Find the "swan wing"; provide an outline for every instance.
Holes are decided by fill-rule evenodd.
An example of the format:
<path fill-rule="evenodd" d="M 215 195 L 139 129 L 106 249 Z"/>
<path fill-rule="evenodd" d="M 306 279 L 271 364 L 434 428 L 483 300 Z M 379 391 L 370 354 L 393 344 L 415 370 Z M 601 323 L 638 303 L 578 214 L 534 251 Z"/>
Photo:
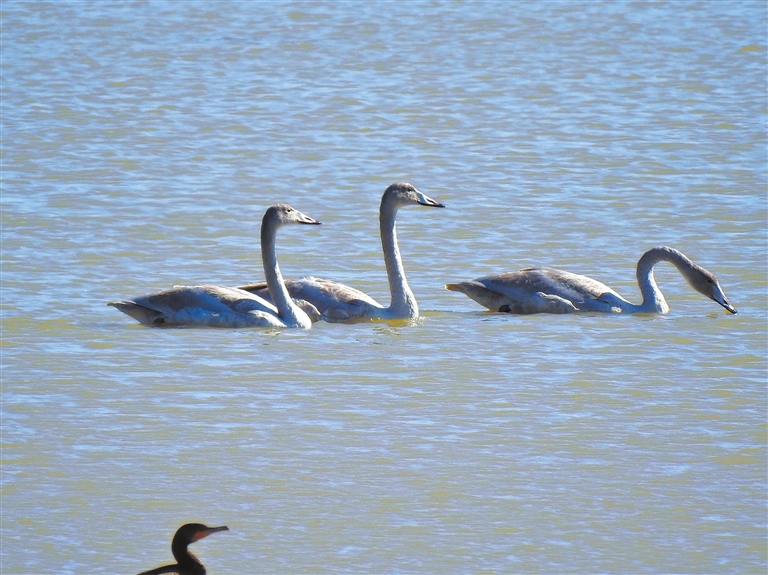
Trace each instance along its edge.
<path fill-rule="evenodd" d="M 571 303 L 577 311 L 606 311 L 614 299 L 620 296 L 604 284 L 585 276 L 553 268 L 541 267 L 539 268 L 525 268 L 516 272 L 510 272 L 479 279 L 485 285 L 506 295 L 515 301 L 524 302 L 534 295 L 555 297 Z M 557 300 L 544 298 L 548 305 Z"/>
<path fill-rule="evenodd" d="M 572 313 L 580 310 L 572 302 L 558 295 L 550 294 L 534 291 L 522 295 L 518 289 L 512 295 L 505 285 L 495 285 L 489 281 L 487 285 L 478 280 L 446 284 L 447 290 L 460 292 L 492 311 L 516 314 L 557 313 Z"/>
<path fill-rule="evenodd" d="M 318 317 L 332 323 L 343 323 L 376 316 L 377 311 L 384 307 L 362 291 L 335 281 L 309 276 L 294 280 L 285 280 L 285 284 L 292 299 L 301 305 L 302 300 L 310 310 L 307 314 L 312 318 Z M 238 288 L 271 301 L 270 293 L 265 282 L 243 286 Z M 314 309 L 315 313 L 309 313 Z"/>
<path fill-rule="evenodd" d="M 624 301 L 618 294 L 600 282 L 584 276 L 556 269 L 542 267 L 540 268 L 526 268 L 518 271 L 483 277 L 471 281 L 447 285 L 448 289 L 461 292 L 491 310 L 522 314 L 539 313 L 569 313 L 579 311 L 612 311 L 618 300 Z"/>
<path fill-rule="evenodd" d="M 212 298 L 212 305 L 224 306 L 231 311 L 239 313 L 245 313 L 253 311 L 258 311 L 278 315 L 278 311 L 272 302 L 253 293 L 235 288 L 209 285 L 203 286 L 195 286 L 187 289 L 199 290 L 202 299 Z"/>
<path fill-rule="evenodd" d="M 176 286 L 170 289 L 138 297 L 131 301 L 110 302 L 109 304 L 137 320 L 144 325 L 192 325 L 218 327 L 281 327 L 285 325 L 279 318 L 275 307 L 264 299 L 245 291 L 221 286 L 204 285 L 200 286 Z"/>
<path fill-rule="evenodd" d="M 570 301 L 581 311 L 593 311 L 615 313 L 620 313 L 626 304 L 632 305 L 615 291 L 603 283 L 586 276 L 551 268 L 528 268 L 520 272 L 532 272 L 542 278 L 546 278 L 546 284 L 553 286 L 553 291 L 546 291 L 542 288 L 542 292 L 554 295 L 559 295 Z"/>

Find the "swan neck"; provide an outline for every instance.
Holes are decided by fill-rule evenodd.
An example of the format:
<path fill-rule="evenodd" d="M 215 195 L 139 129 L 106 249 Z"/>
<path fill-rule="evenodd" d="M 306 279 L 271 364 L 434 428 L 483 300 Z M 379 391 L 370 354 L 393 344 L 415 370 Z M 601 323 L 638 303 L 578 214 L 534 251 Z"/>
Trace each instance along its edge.
<path fill-rule="evenodd" d="M 641 311 L 664 313 L 669 312 L 669 307 L 655 280 L 653 272 L 655 266 L 658 262 L 665 261 L 671 263 L 678 269 L 685 279 L 689 281 L 690 273 L 693 269 L 693 263 L 682 253 L 672 248 L 666 247 L 657 247 L 646 252 L 639 260 L 637 266 L 637 280 L 643 299 L 641 306 Z"/>
<path fill-rule="evenodd" d="M 276 249 L 276 236 L 279 225 L 269 221 L 263 221 L 261 231 L 261 245 L 262 259 L 266 282 L 273 302 L 279 313 L 281 320 L 289 326 L 301 325 L 299 318 L 301 311 L 294 304 L 285 285 L 277 260 Z"/>
<path fill-rule="evenodd" d="M 397 207 L 382 200 L 380 211 L 380 232 L 386 270 L 390 289 L 391 301 L 389 308 L 390 312 L 397 317 L 404 317 L 413 318 L 418 317 L 418 308 L 415 297 L 407 282 L 396 236 L 396 221 Z"/>

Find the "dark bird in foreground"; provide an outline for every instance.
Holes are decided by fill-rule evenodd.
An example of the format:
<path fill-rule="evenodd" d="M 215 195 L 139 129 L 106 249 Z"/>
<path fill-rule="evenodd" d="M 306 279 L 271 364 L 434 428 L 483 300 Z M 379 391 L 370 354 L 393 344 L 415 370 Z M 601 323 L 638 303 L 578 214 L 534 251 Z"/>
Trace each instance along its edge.
<path fill-rule="evenodd" d="M 188 546 L 192 543 L 208 536 L 213 533 L 221 531 L 228 531 L 228 526 L 210 527 L 197 523 L 190 523 L 182 526 L 177 530 L 172 542 L 172 552 L 177 563 L 172 565 L 167 565 L 143 572 L 137 575 L 155 575 L 166 574 L 189 575 L 205 575 L 206 571 L 201 562 L 188 550 Z"/>

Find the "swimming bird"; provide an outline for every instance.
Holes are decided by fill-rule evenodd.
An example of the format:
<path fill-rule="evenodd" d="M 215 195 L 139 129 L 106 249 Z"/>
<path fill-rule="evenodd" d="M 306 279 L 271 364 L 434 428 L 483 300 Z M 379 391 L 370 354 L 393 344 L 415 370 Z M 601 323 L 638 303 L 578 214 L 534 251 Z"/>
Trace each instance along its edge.
<path fill-rule="evenodd" d="M 389 186 L 383 194 L 380 206 L 380 233 L 391 298 L 390 306 L 385 307 L 363 292 L 335 281 L 312 277 L 306 277 L 296 280 L 286 280 L 287 289 L 293 298 L 304 300 L 315 307 L 324 321 L 335 323 L 348 323 L 368 319 L 418 319 L 419 311 L 416 299 L 407 282 L 396 236 L 396 216 L 399 208 L 410 205 L 418 205 L 432 207 L 446 207 L 441 203 L 433 200 L 408 183 L 398 182 Z M 272 288 L 262 283 L 246 285 L 238 288 L 268 298 L 272 292 Z"/>
<path fill-rule="evenodd" d="M 172 552 L 177 564 L 163 566 L 140 573 L 137 575 L 157 575 L 166 574 L 189 575 L 206 575 L 206 569 L 198 559 L 188 549 L 188 545 L 217 532 L 229 530 L 227 526 L 215 527 L 210 527 L 197 523 L 189 523 L 180 527 L 175 534 L 172 543 Z"/>
<path fill-rule="evenodd" d="M 289 224 L 304 224 L 319 225 L 319 222 L 285 204 L 278 204 L 267 209 L 263 217 L 261 229 L 261 249 L 266 282 L 274 295 L 270 301 L 240 289 L 210 285 L 180 286 L 128 300 L 107 303 L 147 326 L 175 326 L 182 325 L 220 327 L 272 327 L 311 328 L 312 322 L 308 313 L 293 301 L 285 288 L 282 276 L 278 265 L 275 247 L 276 232 L 281 226 Z M 318 318 L 317 310 L 304 304 Z"/>
<path fill-rule="evenodd" d="M 446 289 L 463 293 L 489 310 L 517 314 L 591 312 L 620 313 L 668 313 L 669 307 L 654 278 L 653 271 L 657 262 L 666 261 L 672 263 L 695 290 L 715 301 L 732 314 L 737 313 L 726 297 L 715 275 L 693 262 L 678 250 L 668 247 L 655 247 L 646 252 L 638 261 L 636 274 L 643 301 L 640 305 L 630 303 L 609 287 L 588 277 L 546 267 L 522 269 L 518 271 L 483 277 L 470 281 L 446 284 Z"/>

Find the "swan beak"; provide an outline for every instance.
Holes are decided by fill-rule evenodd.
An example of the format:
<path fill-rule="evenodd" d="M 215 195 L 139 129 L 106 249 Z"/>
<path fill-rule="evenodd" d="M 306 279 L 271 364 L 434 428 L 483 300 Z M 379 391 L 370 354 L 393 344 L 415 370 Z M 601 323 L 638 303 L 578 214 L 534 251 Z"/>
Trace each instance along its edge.
<path fill-rule="evenodd" d="M 724 302 L 719 301 L 716 303 L 718 303 L 724 307 L 727 311 L 734 315 L 738 313 L 736 309 L 732 306 L 730 304 L 726 299 Z"/>
<path fill-rule="evenodd" d="M 321 222 L 318 221 L 308 216 L 304 216 L 304 218 L 298 221 L 300 222 L 297 223 L 312 225 L 321 225 Z"/>
<path fill-rule="evenodd" d="M 724 294 L 722 292 L 715 295 L 711 296 L 711 298 L 723 307 L 729 312 L 734 315 L 736 315 L 737 311 L 728 301 Z"/>
<path fill-rule="evenodd" d="M 420 192 L 417 192 L 418 198 L 418 203 L 421 205 L 431 207 L 437 207 L 444 208 L 445 205 L 431 198 Z"/>

